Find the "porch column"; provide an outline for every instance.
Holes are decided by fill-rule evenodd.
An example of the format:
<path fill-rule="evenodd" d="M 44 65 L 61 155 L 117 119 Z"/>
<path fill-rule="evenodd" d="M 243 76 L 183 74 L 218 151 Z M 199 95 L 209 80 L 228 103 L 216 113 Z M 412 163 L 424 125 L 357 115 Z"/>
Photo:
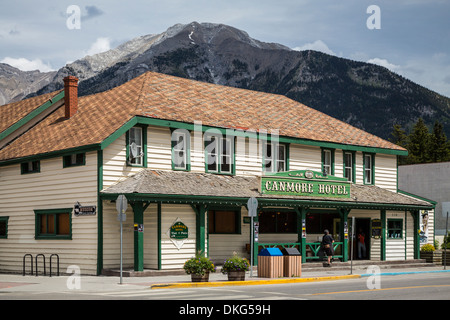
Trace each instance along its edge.
<path fill-rule="evenodd" d="M 143 271 L 144 269 L 144 220 L 143 218 L 145 209 L 148 207 L 149 203 L 140 202 L 131 203 L 132 209 L 133 207 L 134 219 L 134 271 Z"/>
<path fill-rule="evenodd" d="M 343 243 L 342 248 L 342 252 L 343 260 L 344 262 L 348 261 L 348 240 L 349 234 L 348 217 L 350 210 L 351 209 L 341 208 L 343 209 L 339 209 L 339 213 L 341 221 L 340 220 L 339 229 L 339 233 L 341 242 Z"/>
<path fill-rule="evenodd" d="M 380 212 L 381 226 L 381 246 L 380 257 L 381 261 L 385 261 L 386 259 L 386 210 L 382 209 Z"/>
<path fill-rule="evenodd" d="M 199 253 L 204 256 L 206 255 L 206 249 L 205 245 L 206 235 L 206 217 L 207 207 L 204 205 L 191 205 L 191 206 L 195 212 L 196 216 L 196 253 Z M 209 256 L 209 251 L 208 254 Z"/>
<path fill-rule="evenodd" d="M 305 237 L 306 235 L 306 213 L 307 209 L 305 207 L 301 207 L 299 208 L 295 208 L 297 220 L 298 239 L 298 243 L 300 243 L 300 250 L 302 257 L 302 263 L 306 263 L 306 238 L 303 238 L 303 226 L 305 229 Z M 302 224 L 305 223 L 305 225 Z"/>
<path fill-rule="evenodd" d="M 420 259 L 420 239 L 419 235 L 420 227 L 420 212 L 417 210 L 412 210 L 411 212 L 413 219 L 414 223 L 414 227 L 413 231 L 414 233 L 414 259 Z"/>

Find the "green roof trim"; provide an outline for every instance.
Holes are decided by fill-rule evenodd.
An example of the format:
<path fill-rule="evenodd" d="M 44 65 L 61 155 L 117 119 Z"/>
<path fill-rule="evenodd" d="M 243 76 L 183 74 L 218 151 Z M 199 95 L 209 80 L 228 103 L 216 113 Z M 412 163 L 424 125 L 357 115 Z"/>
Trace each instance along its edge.
<path fill-rule="evenodd" d="M 2 140 L 14 132 L 28 123 L 37 116 L 44 112 L 45 111 L 59 101 L 64 98 L 64 90 L 63 90 L 55 96 L 37 108 L 32 111 L 24 117 L 0 133 L 0 140 Z"/>
<path fill-rule="evenodd" d="M 398 189 L 398 193 L 406 195 L 417 199 L 425 201 L 431 203 L 435 206 L 438 202 L 427 198 L 410 193 L 402 190 Z"/>

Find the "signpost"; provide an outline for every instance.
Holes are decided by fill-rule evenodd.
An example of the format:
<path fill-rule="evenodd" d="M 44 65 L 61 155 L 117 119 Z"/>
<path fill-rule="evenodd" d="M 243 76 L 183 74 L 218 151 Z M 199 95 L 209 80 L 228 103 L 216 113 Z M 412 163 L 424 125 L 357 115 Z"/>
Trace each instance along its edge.
<path fill-rule="evenodd" d="M 120 284 L 122 284 L 122 280 L 123 260 L 123 221 L 126 221 L 126 214 L 125 214 L 127 207 L 127 200 L 125 196 L 123 195 L 119 195 L 116 201 L 116 208 L 118 212 L 118 219 L 120 222 Z"/>
<path fill-rule="evenodd" d="M 349 274 L 352 274 L 353 260 L 353 256 L 354 240 L 355 235 L 354 231 L 355 223 L 355 218 L 353 215 L 352 219 L 352 223 L 351 236 L 352 241 L 351 242 L 351 273 Z"/>
<path fill-rule="evenodd" d="M 247 201 L 248 214 L 251 218 L 251 222 L 250 224 L 251 228 L 250 233 L 251 248 L 250 249 L 251 253 L 250 270 L 250 277 L 254 276 L 253 275 L 254 245 L 254 240 L 258 241 L 259 228 L 259 224 L 258 222 L 258 226 L 255 226 L 253 217 L 254 218 L 257 214 L 258 202 L 256 198 L 252 197 Z"/>

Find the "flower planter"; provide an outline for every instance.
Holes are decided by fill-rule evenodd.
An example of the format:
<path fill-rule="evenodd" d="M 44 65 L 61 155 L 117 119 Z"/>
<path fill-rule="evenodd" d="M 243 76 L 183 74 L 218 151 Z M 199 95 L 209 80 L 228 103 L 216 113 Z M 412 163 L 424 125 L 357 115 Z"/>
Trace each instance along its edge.
<path fill-rule="evenodd" d="M 429 252 L 420 252 L 420 257 L 421 259 L 425 259 L 427 263 L 441 264 L 443 256 L 441 251 L 435 250 L 437 251 Z"/>
<path fill-rule="evenodd" d="M 229 271 L 227 272 L 228 276 L 228 280 L 231 281 L 244 281 L 245 279 L 245 271 Z"/>
<path fill-rule="evenodd" d="M 199 274 L 191 274 L 191 281 L 194 282 L 208 282 L 209 280 L 209 272 L 207 272 L 203 275 Z"/>

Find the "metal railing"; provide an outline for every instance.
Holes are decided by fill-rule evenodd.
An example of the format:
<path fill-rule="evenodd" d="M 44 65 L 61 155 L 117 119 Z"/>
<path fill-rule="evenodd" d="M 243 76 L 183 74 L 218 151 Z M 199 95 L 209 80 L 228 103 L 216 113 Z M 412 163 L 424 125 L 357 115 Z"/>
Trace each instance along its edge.
<path fill-rule="evenodd" d="M 46 259 L 44 254 L 37 254 L 35 257 L 35 273 L 37 277 L 39 275 L 38 268 L 38 258 L 42 256 L 43 266 L 43 274 L 45 277 L 46 273 Z M 25 276 L 26 272 L 26 258 L 30 256 L 31 269 L 30 267 L 31 275 L 33 275 L 33 256 L 30 254 L 25 254 L 23 257 L 23 276 Z M 49 275 L 51 278 L 52 274 L 52 258 L 56 256 L 57 262 L 57 276 L 61 275 L 60 274 L 60 271 L 59 258 L 58 254 L 52 254 L 50 257 L 50 273 Z"/>

